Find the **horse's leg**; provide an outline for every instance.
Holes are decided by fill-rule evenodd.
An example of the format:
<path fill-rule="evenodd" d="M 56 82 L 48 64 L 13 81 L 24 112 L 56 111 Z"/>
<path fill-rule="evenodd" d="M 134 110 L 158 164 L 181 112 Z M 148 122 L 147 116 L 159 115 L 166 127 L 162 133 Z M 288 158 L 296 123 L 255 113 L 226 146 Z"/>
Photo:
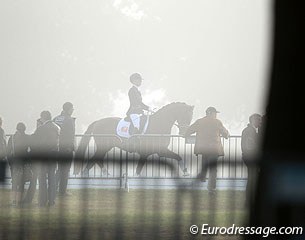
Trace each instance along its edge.
<path fill-rule="evenodd" d="M 139 176 L 144 166 L 144 165 L 146 162 L 149 155 L 145 154 L 145 155 L 140 154 L 140 156 L 139 160 L 137 164 L 136 171 L 136 175 Z"/>
<path fill-rule="evenodd" d="M 98 165 L 101 169 L 102 170 L 104 166 L 103 161 L 106 154 L 110 149 L 99 149 L 101 150 L 97 150 L 94 155 L 88 162 L 84 170 L 84 175 L 88 176 L 90 168 L 91 169 L 95 164 L 99 164 Z"/>
<path fill-rule="evenodd" d="M 169 150 L 169 148 L 168 150 L 167 148 L 163 150 L 159 153 L 157 154 L 161 157 L 164 157 L 174 159 L 178 161 L 178 163 L 179 167 L 184 174 L 184 176 L 190 175 L 187 172 L 187 168 L 184 167 L 183 161 L 181 157 L 181 156 L 174 152 Z"/>
<path fill-rule="evenodd" d="M 112 148 L 111 146 L 110 148 L 104 149 L 99 153 L 97 157 L 99 159 L 96 162 L 101 169 L 102 173 L 102 175 L 111 175 L 108 171 L 108 169 L 105 169 L 104 166 L 104 160 L 106 156 L 107 152 L 109 152 Z"/>
<path fill-rule="evenodd" d="M 82 177 L 89 177 L 89 173 L 90 169 L 94 166 L 96 162 L 95 161 L 97 160 L 92 160 L 92 157 L 90 160 L 89 158 L 86 164 L 81 173 Z"/>
<path fill-rule="evenodd" d="M 96 150 L 92 158 L 88 159 L 88 161 L 83 173 L 84 173 L 84 176 L 88 176 L 89 174 L 89 170 L 96 164 L 98 164 L 102 170 L 103 166 L 103 163 L 104 157 L 106 154 L 110 149 L 105 146 L 102 145 L 102 141 L 99 139 L 94 138 L 96 145 Z"/>
<path fill-rule="evenodd" d="M 88 171 L 95 165 L 97 160 L 96 159 L 95 160 L 93 156 L 91 159 L 89 159 L 84 170 L 84 171 Z"/>
<path fill-rule="evenodd" d="M 101 138 L 95 137 L 96 149 L 96 151 L 93 157 L 90 159 L 89 160 L 83 174 L 87 176 L 89 174 L 89 170 L 96 164 L 98 164 L 100 167 L 102 172 L 104 166 L 103 161 L 106 154 L 109 151 L 114 147 L 110 142 L 106 140 Z"/>

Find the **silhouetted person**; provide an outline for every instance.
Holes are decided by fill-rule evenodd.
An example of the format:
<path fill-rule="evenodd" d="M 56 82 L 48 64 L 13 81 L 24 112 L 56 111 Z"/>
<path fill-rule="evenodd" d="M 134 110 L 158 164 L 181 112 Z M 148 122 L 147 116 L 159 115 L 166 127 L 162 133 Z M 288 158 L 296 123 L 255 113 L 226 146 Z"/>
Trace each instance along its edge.
<path fill-rule="evenodd" d="M 228 138 L 229 134 L 228 130 L 224 127 L 221 121 L 217 119 L 217 113 L 220 113 L 213 107 L 209 107 L 206 111 L 206 116 L 196 121 L 189 127 L 185 135 L 187 137 L 196 132 L 196 140 L 194 149 L 194 153 L 197 155 L 202 154 L 202 170 L 199 176 L 202 181 L 205 181 L 208 169 L 209 171 L 209 177 L 208 186 L 209 194 L 215 195 L 216 191 L 217 163 L 218 158 L 224 155 L 223 147 L 221 141 L 221 137 Z"/>
<path fill-rule="evenodd" d="M 7 153 L 6 152 L 7 143 L 6 140 L 6 135 L 2 127 L 3 121 L 1 117 L 0 118 L 0 161 L 2 160 L 6 160 Z"/>
<path fill-rule="evenodd" d="M 73 155 L 75 148 L 74 143 L 75 145 L 75 118 L 72 117 L 73 111 L 74 111 L 73 104 L 69 102 L 63 103 L 63 109 L 62 113 L 58 116 L 54 118 L 54 122 L 61 128 L 59 140 L 59 154 L 60 156 L 58 160 L 58 170 L 56 174 L 58 188 L 59 196 L 63 196 L 67 195 L 67 191 L 66 193 L 71 164 L 73 159 Z"/>
<path fill-rule="evenodd" d="M 29 187 L 23 200 L 23 204 L 31 204 L 33 200 L 36 190 L 38 175 L 39 169 L 39 165 L 37 164 L 37 160 L 39 159 L 35 159 L 31 166 L 32 170 L 32 178 L 30 181 Z M 40 118 L 36 120 L 36 129 L 43 125 L 43 116 L 45 113 L 45 111 L 44 111 L 40 114 Z M 31 145 L 34 143 L 33 138 L 31 135 Z"/>
<path fill-rule="evenodd" d="M 249 117 L 249 123 L 246 128 L 242 131 L 241 144 L 242 154 L 242 158 L 247 167 L 248 171 L 248 179 L 246 189 L 246 193 L 247 199 L 246 201 L 248 206 L 251 206 L 253 196 L 253 192 L 255 189 L 256 180 L 258 172 L 258 168 L 255 161 L 258 154 L 259 141 L 259 137 L 258 130 L 261 127 L 262 119 L 261 115 L 257 114 L 254 114 Z"/>
<path fill-rule="evenodd" d="M 41 120 L 43 124 L 37 128 L 33 135 L 32 134 L 34 143 L 33 151 L 35 156 L 42 156 L 41 161 L 39 164 L 39 171 L 38 175 L 39 185 L 39 195 L 38 199 L 39 203 L 39 206 L 45 206 L 47 205 L 51 206 L 55 204 L 56 187 L 55 171 L 56 167 L 56 161 L 58 156 L 59 146 L 59 141 L 60 129 L 52 120 L 50 111 L 45 111 L 40 115 L 42 116 Z"/>
<path fill-rule="evenodd" d="M 41 126 L 43 125 L 43 121 L 41 114 L 40 117 L 40 118 L 36 120 L 36 129 Z M 40 113 L 42 114 L 44 112 Z"/>
<path fill-rule="evenodd" d="M 264 113 L 261 117 L 261 123 L 259 127 L 258 128 L 258 134 L 259 134 L 261 138 L 263 138 L 265 127 L 266 129 L 266 124 L 268 116 L 269 109 L 269 105 L 267 105 L 266 108 L 265 115 Z"/>
<path fill-rule="evenodd" d="M 16 133 L 9 138 L 7 150 L 8 159 L 11 170 L 12 182 L 12 193 L 13 205 L 20 205 L 22 201 L 24 190 L 24 185 L 26 181 L 30 181 L 32 177 L 32 171 L 30 165 L 29 157 L 30 145 L 30 136 L 25 133 L 26 127 L 24 123 L 18 123 L 16 129 Z"/>
<path fill-rule="evenodd" d="M 6 136 L 4 131 L 2 127 L 2 119 L 0 116 L 0 181 L 4 181 L 5 177 L 6 165 L 6 146 Z"/>
<path fill-rule="evenodd" d="M 140 90 L 139 92 L 139 88 L 141 85 L 143 80 L 142 76 L 138 73 L 133 73 L 130 77 L 130 81 L 133 85 L 130 89 L 128 93 L 130 104 L 130 106 L 127 112 L 127 116 L 129 116 L 133 125 L 135 129 L 133 134 L 137 134 L 142 133 L 141 125 L 141 115 L 145 114 L 143 110 L 149 110 L 149 106 L 145 105 L 142 100 L 142 96 Z"/>

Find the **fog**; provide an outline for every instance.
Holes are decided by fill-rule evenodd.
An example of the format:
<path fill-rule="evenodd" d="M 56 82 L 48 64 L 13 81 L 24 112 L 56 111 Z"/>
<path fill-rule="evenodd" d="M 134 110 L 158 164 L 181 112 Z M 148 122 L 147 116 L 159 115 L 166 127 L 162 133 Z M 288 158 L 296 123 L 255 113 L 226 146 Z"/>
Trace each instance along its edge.
<path fill-rule="evenodd" d="M 255 112 L 264 113 L 265 96 L 268 89 L 267 83 L 271 34 L 271 1 L 261 0 L 195 0 L 191 1 L 183 0 L 176 1 L 172 0 L 115 0 L 111 1 L 59 0 L 48 1 L 44 0 L 5 0 L 0 2 L 0 68 L 1 90 L 0 115 L 4 120 L 3 127 L 7 133 L 13 133 L 17 122 L 23 121 L 28 127 L 28 132 L 35 130 L 36 120 L 42 110 L 50 110 L 53 116 L 60 114 L 62 105 L 66 100 L 74 103 L 77 133 L 82 133 L 92 121 L 105 117 L 112 116 L 124 117 L 129 105 L 127 93 L 130 87 L 129 75 L 134 72 L 140 72 L 145 79 L 141 88 L 144 102 L 157 109 L 170 102 L 184 102 L 195 106 L 194 119 L 201 117 L 208 106 L 215 106 L 220 112 L 219 117 L 232 134 L 240 134 L 241 129 L 247 124 L 248 116 Z"/>

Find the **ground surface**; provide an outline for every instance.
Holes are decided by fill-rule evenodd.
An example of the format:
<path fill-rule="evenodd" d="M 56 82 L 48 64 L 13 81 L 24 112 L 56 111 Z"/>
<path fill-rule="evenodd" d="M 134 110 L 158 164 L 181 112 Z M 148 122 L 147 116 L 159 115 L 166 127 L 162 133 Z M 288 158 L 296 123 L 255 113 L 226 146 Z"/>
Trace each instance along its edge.
<path fill-rule="evenodd" d="M 207 191 L 189 190 L 133 190 L 129 192 L 122 190 L 87 189 L 81 190 L 70 190 L 72 196 L 56 199 L 56 206 L 48 208 L 38 208 L 36 198 L 31 206 L 21 208 L 11 207 L 10 202 L 10 191 L 5 189 L 0 189 L 0 239 L 16 239 L 21 235 L 26 239 L 153 239 L 190 239 L 194 237 L 189 233 L 189 227 L 194 224 L 201 225 L 206 223 L 216 226 L 244 225 L 247 218 L 247 212 L 244 206 L 245 197 L 243 191 L 218 191 L 216 197 L 209 197 Z M 211 239 L 242 239 L 237 236 L 215 236 Z M 196 239 L 201 239 L 204 237 L 197 234 Z"/>

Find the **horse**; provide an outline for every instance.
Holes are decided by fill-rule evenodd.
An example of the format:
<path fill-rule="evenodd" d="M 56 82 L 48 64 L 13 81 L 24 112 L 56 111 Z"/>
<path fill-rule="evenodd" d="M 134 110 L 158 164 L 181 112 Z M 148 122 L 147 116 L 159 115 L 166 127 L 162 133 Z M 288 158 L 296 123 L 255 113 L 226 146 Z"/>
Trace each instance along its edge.
<path fill-rule="evenodd" d="M 84 172 L 89 170 L 97 163 L 103 170 L 103 160 L 107 152 L 116 147 L 131 152 L 138 153 L 140 156 L 136 170 L 136 175 L 139 176 L 148 157 L 153 154 L 156 154 L 160 157 L 164 157 L 174 159 L 178 161 L 178 164 L 183 173 L 187 175 L 187 168 L 183 169 L 182 159 L 179 155 L 169 149 L 170 139 L 171 130 L 174 125 L 178 127 L 180 135 L 185 133 L 191 122 L 193 115 L 194 106 L 187 105 L 186 103 L 174 102 L 163 107 L 149 116 L 149 121 L 146 132 L 143 136 L 137 135 L 126 140 L 122 141 L 119 137 L 113 138 L 116 133 L 117 126 L 121 118 L 113 117 L 104 118 L 96 121 L 90 124 L 80 142 L 75 155 L 75 159 L 81 160 L 75 163 L 74 174 L 79 174 L 82 165 L 83 165 L 85 153 L 92 135 L 93 135 L 96 146 L 96 151 L 93 157 L 88 161 Z M 145 137 L 145 134 L 159 135 L 159 139 L 153 138 Z M 103 137 L 97 136 L 102 133 L 104 137 Z M 160 135 L 165 135 L 165 137 L 161 137 Z"/>

